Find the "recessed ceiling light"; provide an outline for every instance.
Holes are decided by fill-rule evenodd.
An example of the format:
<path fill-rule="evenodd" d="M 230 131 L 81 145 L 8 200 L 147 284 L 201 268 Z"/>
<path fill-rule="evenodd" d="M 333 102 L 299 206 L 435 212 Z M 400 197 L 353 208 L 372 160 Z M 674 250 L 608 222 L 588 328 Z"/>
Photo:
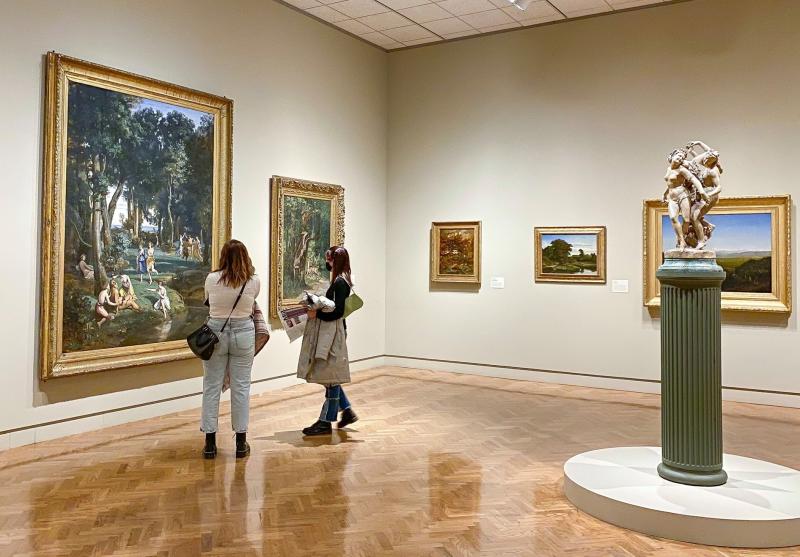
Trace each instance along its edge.
<path fill-rule="evenodd" d="M 522 11 L 526 10 L 529 6 L 531 4 L 532 0 L 508 0 L 511 4 L 517 8 Z"/>

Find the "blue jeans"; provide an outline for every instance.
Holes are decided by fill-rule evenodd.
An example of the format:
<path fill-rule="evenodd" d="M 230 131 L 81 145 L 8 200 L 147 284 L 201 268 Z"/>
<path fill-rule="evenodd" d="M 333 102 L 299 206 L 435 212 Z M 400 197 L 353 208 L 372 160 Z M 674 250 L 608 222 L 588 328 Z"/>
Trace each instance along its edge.
<path fill-rule="evenodd" d="M 325 399 L 320 416 L 320 421 L 331 422 L 336 422 L 338 419 L 338 414 L 340 410 L 345 410 L 350 408 L 351 404 L 346 395 L 341 385 L 326 386 Z"/>
<path fill-rule="evenodd" d="M 211 319 L 207 325 L 219 336 L 219 342 L 215 347 L 212 357 L 203 363 L 204 370 L 201 430 L 206 433 L 217 432 L 220 397 L 226 368 L 230 370 L 231 408 L 232 429 L 239 434 L 247 431 L 249 419 L 249 406 L 251 375 L 255 349 L 255 328 L 251 318 L 230 319 L 224 332 L 220 333 L 225 319 Z"/>

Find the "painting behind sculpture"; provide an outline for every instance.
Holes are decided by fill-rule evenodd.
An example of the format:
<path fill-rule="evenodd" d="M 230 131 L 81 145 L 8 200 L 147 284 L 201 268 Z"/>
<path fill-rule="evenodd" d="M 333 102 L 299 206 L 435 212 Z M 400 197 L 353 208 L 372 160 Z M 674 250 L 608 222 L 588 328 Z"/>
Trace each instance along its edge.
<path fill-rule="evenodd" d="M 748 213 L 709 214 L 705 219 L 714 226 L 714 233 L 707 246 L 716 252 L 717 262 L 726 272 L 727 276 L 722 286 L 722 292 L 761 293 L 772 293 L 772 217 L 770 213 Z M 667 246 L 674 242 L 674 235 L 669 217 L 665 215 L 662 219 L 662 244 Z"/>

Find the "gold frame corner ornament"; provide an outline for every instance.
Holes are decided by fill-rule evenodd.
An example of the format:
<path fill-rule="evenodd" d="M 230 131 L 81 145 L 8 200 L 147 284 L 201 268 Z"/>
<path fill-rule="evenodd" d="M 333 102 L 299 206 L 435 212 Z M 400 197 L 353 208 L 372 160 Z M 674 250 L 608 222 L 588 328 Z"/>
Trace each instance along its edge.
<path fill-rule="evenodd" d="M 175 341 L 66 353 L 62 352 L 64 267 L 63 247 L 65 224 L 68 97 L 69 83 L 75 82 L 204 111 L 214 116 L 212 253 L 217 253 L 221 245 L 231 237 L 233 100 L 227 98 L 89 62 L 51 51 L 46 54 L 43 150 L 41 261 L 41 298 L 39 332 L 39 376 L 44 380 L 60 377 L 181 360 L 193 357 L 185 341 Z"/>
<path fill-rule="evenodd" d="M 580 226 L 578 227 L 534 227 L 534 282 L 541 283 L 567 283 L 590 284 L 607 284 L 606 271 L 607 261 L 606 238 L 606 226 Z M 597 264 L 597 276 L 576 275 L 565 273 L 542 273 L 542 255 L 541 238 L 543 234 L 561 234 L 568 235 L 577 234 L 593 234 L 597 236 L 597 247 L 598 251 Z"/>
<path fill-rule="evenodd" d="M 772 293 L 758 293 L 723 292 L 721 308 L 723 312 L 748 312 L 774 314 L 792 314 L 791 223 L 792 197 L 788 195 L 722 198 L 710 214 L 769 213 L 772 217 Z M 660 286 L 655 274 L 661 263 L 661 255 L 663 254 L 661 217 L 667 214 L 667 208 L 661 200 L 652 199 L 643 201 L 643 305 L 652 310 L 660 308 Z"/>
<path fill-rule="evenodd" d="M 283 248 L 284 220 L 283 200 L 286 195 L 291 195 L 326 200 L 331 202 L 331 244 L 345 246 L 345 205 L 344 194 L 345 190 L 344 186 L 281 176 L 273 175 L 270 180 L 270 272 L 269 316 L 276 320 L 280 309 L 300 306 L 298 301 L 287 302 L 283 297 Z"/>
<path fill-rule="evenodd" d="M 432 222 L 430 236 L 430 264 L 429 279 L 432 284 L 463 284 L 480 285 L 482 280 L 481 275 L 482 245 L 482 221 L 450 221 L 446 222 Z M 440 261 L 439 244 L 442 230 L 449 229 L 465 229 L 472 228 L 476 239 L 473 260 L 474 273 L 467 275 L 445 275 L 438 272 Z"/>

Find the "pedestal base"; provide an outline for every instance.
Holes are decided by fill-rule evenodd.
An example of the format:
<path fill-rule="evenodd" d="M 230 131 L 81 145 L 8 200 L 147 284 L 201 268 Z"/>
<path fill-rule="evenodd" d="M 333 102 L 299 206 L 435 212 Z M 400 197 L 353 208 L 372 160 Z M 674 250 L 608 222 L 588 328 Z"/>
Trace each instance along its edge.
<path fill-rule="evenodd" d="M 623 447 L 592 451 L 572 457 L 564 466 L 564 491 L 569 500 L 580 509 L 606 522 L 654 536 L 701 544 L 735 547 L 764 548 L 800 545 L 800 471 L 759 460 L 724 454 L 724 465 L 729 477 L 726 484 L 718 487 L 703 487 L 682 485 L 659 477 L 656 468 L 661 461 L 661 450 L 655 447 Z"/>
<path fill-rule="evenodd" d="M 675 468 L 661 461 L 657 468 L 658 475 L 667 480 L 687 485 L 712 487 L 710 486 L 719 486 L 725 484 L 728 478 L 727 473 L 723 470 L 712 472 L 703 472 L 689 471 Z"/>

